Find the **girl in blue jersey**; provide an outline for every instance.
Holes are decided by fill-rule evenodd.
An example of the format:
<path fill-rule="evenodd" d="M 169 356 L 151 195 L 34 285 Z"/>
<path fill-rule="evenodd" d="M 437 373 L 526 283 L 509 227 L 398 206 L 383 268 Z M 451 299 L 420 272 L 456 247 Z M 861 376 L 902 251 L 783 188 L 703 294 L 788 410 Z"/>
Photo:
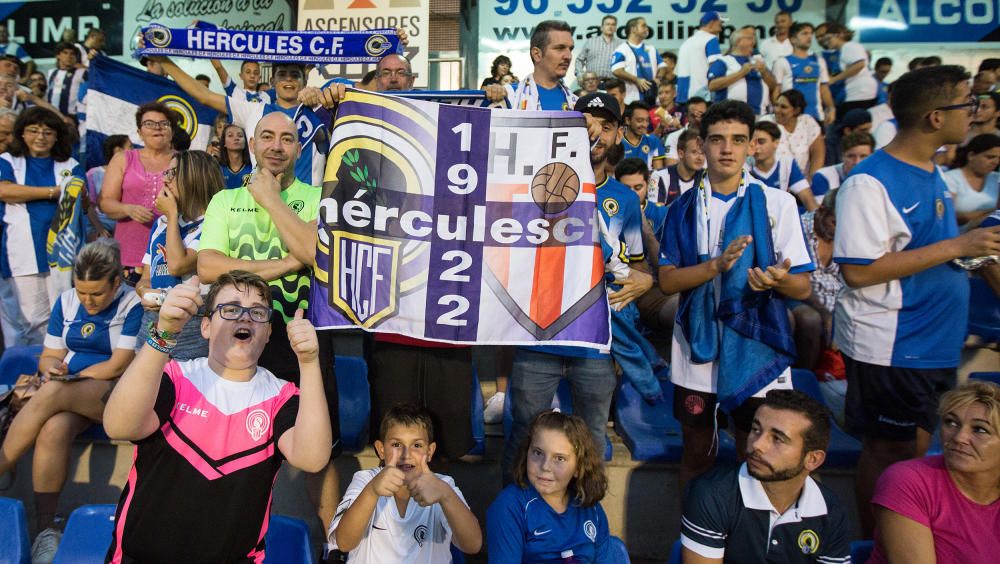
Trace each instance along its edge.
<path fill-rule="evenodd" d="M 252 170 L 250 155 L 244 130 L 238 125 L 231 124 L 223 128 L 221 137 L 223 144 L 219 157 L 222 172 L 225 183 L 225 188 L 229 189 L 242 187 L 246 185 Z"/>
<path fill-rule="evenodd" d="M 32 555 L 41 558 L 46 552 L 53 552 L 61 534 L 52 528 L 59 495 L 68 473 L 70 448 L 75 437 L 94 423 L 101 423 L 106 401 L 115 382 L 132 360 L 142 312 L 137 296 L 122 284 L 120 251 L 114 240 L 102 239 L 82 247 L 73 268 L 74 288 L 66 291 L 55 301 L 36 375 L 42 383 L 38 391 L 16 416 L 0 449 L 0 476 L 13 469 L 17 461 L 34 444 L 32 479 L 35 496 L 38 537 Z"/>
<path fill-rule="evenodd" d="M 33 107 L 24 111 L 15 122 L 13 137 L 6 153 L 0 155 L 0 216 L 3 222 L 4 235 L 0 244 L 0 275 L 11 281 L 21 313 L 29 326 L 24 344 L 41 344 L 53 302 L 58 298 L 58 290 L 50 289 L 46 238 L 57 209 L 62 188 L 72 176 L 82 177 L 84 173 L 78 162 L 71 157 L 72 149 L 69 130 L 58 114 L 41 107 Z"/>
<path fill-rule="evenodd" d="M 155 205 L 162 214 L 154 224 L 142 262 L 145 267 L 135 290 L 145 311 L 137 345 L 139 349 L 144 344 L 149 325 L 157 320 L 160 303 L 158 299 L 164 297 L 168 290 L 196 273 L 198 248 L 205 211 L 213 195 L 222 189 L 222 177 L 217 161 L 204 151 L 187 151 L 175 155 L 163 175 L 164 185 L 157 196 Z M 178 360 L 189 360 L 206 356 L 208 352 L 208 342 L 201 334 L 199 318 L 192 318 L 177 337 L 178 342 L 171 355 Z"/>
<path fill-rule="evenodd" d="M 601 457 L 586 423 L 580 417 L 549 410 L 539 414 L 532 423 L 527 437 L 519 449 L 513 471 L 515 483 L 506 487 L 489 508 L 487 514 L 487 542 L 490 563 L 602 563 L 611 561 L 610 536 L 606 515 L 599 503 L 606 493 L 607 482 Z"/>

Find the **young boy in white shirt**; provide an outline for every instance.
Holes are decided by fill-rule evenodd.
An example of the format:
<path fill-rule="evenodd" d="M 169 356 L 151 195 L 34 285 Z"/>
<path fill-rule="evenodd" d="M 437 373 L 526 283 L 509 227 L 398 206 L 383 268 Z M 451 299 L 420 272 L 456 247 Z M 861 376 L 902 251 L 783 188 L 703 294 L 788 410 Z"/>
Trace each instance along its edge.
<path fill-rule="evenodd" d="M 406 404 L 393 407 L 384 417 L 380 426 L 379 438 L 374 444 L 378 456 L 383 461 L 380 467 L 356 472 L 338 508 L 328 534 L 328 540 L 336 549 L 349 554 L 349 561 L 358 564 L 372 563 L 426 564 L 451 561 L 451 543 L 465 553 L 474 554 L 479 552 L 483 541 L 480 525 L 451 477 L 431 472 L 428 466 L 436 447 L 433 438 L 433 424 L 429 414 L 421 408 Z"/>

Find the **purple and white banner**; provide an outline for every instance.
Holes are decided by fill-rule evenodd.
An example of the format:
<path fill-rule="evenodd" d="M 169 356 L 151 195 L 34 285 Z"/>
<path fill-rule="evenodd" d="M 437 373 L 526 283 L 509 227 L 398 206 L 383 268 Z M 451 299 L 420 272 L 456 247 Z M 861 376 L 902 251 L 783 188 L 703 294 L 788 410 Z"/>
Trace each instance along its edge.
<path fill-rule="evenodd" d="M 541 342 L 606 349 L 610 342 L 610 323 L 589 142 L 582 115 L 572 112 L 527 112 L 442 104 L 350 90 L 337 111 L 319 214 L 315 280 L 311 290 L 310 316 L 317 328 L 359 328 L 429 340 L 461 344 L 537 344 Z"/>

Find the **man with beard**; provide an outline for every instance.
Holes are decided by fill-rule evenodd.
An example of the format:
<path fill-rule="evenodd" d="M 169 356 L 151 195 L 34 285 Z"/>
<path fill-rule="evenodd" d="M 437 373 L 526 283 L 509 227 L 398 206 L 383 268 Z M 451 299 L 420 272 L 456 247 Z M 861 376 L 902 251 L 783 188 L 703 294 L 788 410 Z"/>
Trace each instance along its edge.
<path fill-rule="evenodd" d="M 535 415 L 549 407 L 561 379 L 566 378 L 572 387 L 574 413 L 586 421 L 599 451 L 603 453 L 607 421 L 613 391 L 617 383 L 610 351 L 568 346 L 519 347 L 515 352 L 508 392 L 513 402 L 513 429 L 504 452 L 503 465 L 505 482 L 509 482 L 517 446 L 525 435 Z M 608 94 L 599 92 L 582 96 L 573 108 L 589 117 L 589 121 L 600 133 L 592 135 L 591 158 L 597 190 L 597 205 L 603 227 L 601 243 L 605 262 L 605 278 L 610 280 L 608 297 L 614 316 L 636 318 L 638 313 L 633 301 L 652 287 L 652 277 L 646 268 L 642 232 L 642 214 L 638 198 L 630 189 L 608 175 L 606 164 L 609 150 L 621 142 L 621 116 L 617 100 Z M 638 353 L 631 346 L 625 354 L 634 359 Z M 616 323 L 612 328 L 613 338 L 618 339 Z"/>
<path fill-rule="evenodd" d="M 739 465 L 720 466 L 693 481 L 685 496 L 681 528 L 682 556 L 684 564 L 773 562 L 838 564 L 850 562 L 851 528 L 842 505 L 830 489 L 809 477 L 824 463 L 830 436 L 830 414 L 826 407 L 802 392 L 791 390 L 772 390 L 755 413 L 746 451 L 746 462 Z"/>

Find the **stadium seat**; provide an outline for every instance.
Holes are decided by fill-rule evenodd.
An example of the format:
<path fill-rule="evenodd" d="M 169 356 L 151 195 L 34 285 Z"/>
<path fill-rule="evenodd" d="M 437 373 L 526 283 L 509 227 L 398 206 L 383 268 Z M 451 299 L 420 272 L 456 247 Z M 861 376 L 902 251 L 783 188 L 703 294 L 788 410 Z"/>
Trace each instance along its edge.
<path fill-rule="evenodd" d="M 36 373 L 38 368 L 38 360 L 42 350 L 42 346 L 17 346 L 5 350 L 0 360 L 0 385 L 12 386 L 20 375 Z M 79 435 L 77 439 L 92 441 L 110 441 L 101 425 L 92 425 Z"/>
<path fill-rule="evenodd" d="M 554 409 L 559 409 L 562 413 L 573 414 L 571 387 L 567 379 L 562 379 L 553 398 L 551 406 Z M 504 415 L 503 424 L 505 440 L 510 440 L 512 432 L 513 418 L 512 412 L 513 400 L 512 394 L 507 393 L 504 403 Z M 611 459 L 613 452 L 613 448 L 610 440 L 605 434 L 605 448 L 604 459 L 607 461 Z"/>
<path fill-rule="evenodd" d="M 64 533 L 53 564 L 86 564 L 103 561 L 106 553 L 111 543 L 114 527 L 115 504 L 83 505 L 72 512 L 65 526 Z"/>
<path fill-rule="evenodd" d="M 283 564 L 292 562 L 306 564 L 312 564 L 314 560 L 311 548 L 309 528 L 305 522 L 299 519 L 284 516 L 274 515 L 270 518 L 268 530 L 265 537 L 266 550 L 264 564 Z"/>
<path fill-rule="evenodd" d="M 42 351 L 42 346 L 18 346 L 7 348 L 0 358 L 0 385 L 13 386 L 19 376 L 23 374 L 32 374 L 37 371 L 38 361 L 40 355 Z"/>
<path fill-rule="evenodd" d="M 366 447 L 368 440 L 369 419 L 371 408 L 371 400 L 367 364 L 363 358 L 351 356 L 335 356 L 335 369 L 338 389 L 340 430 L 343 451 L 358 452 Z"/>
<path fill-rule="evenodd" d="M 984 279 L 973 275 L 970 279 L 970 302 L 968 330 L 969 334 L 978 336 L 986 343 L 1000 343 L 1000 300 L 993 292 Z"/>
<path fill-rule="evenodd" d="M 842 468 L 855 468 L 861 451 L 862 445 L 860 441 L 845 432 L 837 423 L 833 422 L 831 430 L 830 445 L 827 451 L 825 464 L 829 467 Z M 801 369 L 793 369 L 792 376 L 794 389 L 801 391 L 825 404 L 821 389 L 815 375 L 812 371 Z"/>
<path fill-rule="evenodd" d="M 670 554 L 668 561 L 668 564 L 682 564 L 682 542 L 678 539 L 672 546 Z"/>
<path fill-rule="evenodd" d="M 861 540 L 851 542 L 851 562 L 854 564 L 863 564 L 867 562 L 874 548 L 874 543 L 870 540 Z"/>
<path fill-rule="evenodd" d="M 484 414 L 484 404 L 477 370 L 473 367 L 473 378 L 471 410 L 471 425 L 474 445 L 468 454 L 482 457 L 485 453 L 485 444 L 486 440 Z"/>
<path fill-rule="evenodd" d="M 664 397 L 664 401 L 656 405 L 650 405 L 645 402 L 641 395 L 627 379 L 623 379 L 617 391 L 614 408 L 616 430 L 629 450 L 634 460 L 676 463 L 680 461 L 682 447 L 681 424 L 673 417 L 672 410 L 674 385 L 668 381 L 660 381 Z"/>
<path fill-rule="evenodd" d="M 9 498 L 0 498 L 0 563 L 8 564 L 30 564 L 30 546 L 28 534 L 28 529 L 24 507 L 21 501 Z"/>
<path fill-rule="evenodd" d="M 976 372 L 969 375 L 969 379 L 977 379 L 991 382 L 995 384 L 1000 385 L 1000 372 Z"/>
<path fill-rule="evenodd" d="M 616 564 L 631 564 L 626 545 L 621 538 L 615 536 L 611 536 L 610 539 L 612 551 L 613 552 L 611 561 Z"/>

